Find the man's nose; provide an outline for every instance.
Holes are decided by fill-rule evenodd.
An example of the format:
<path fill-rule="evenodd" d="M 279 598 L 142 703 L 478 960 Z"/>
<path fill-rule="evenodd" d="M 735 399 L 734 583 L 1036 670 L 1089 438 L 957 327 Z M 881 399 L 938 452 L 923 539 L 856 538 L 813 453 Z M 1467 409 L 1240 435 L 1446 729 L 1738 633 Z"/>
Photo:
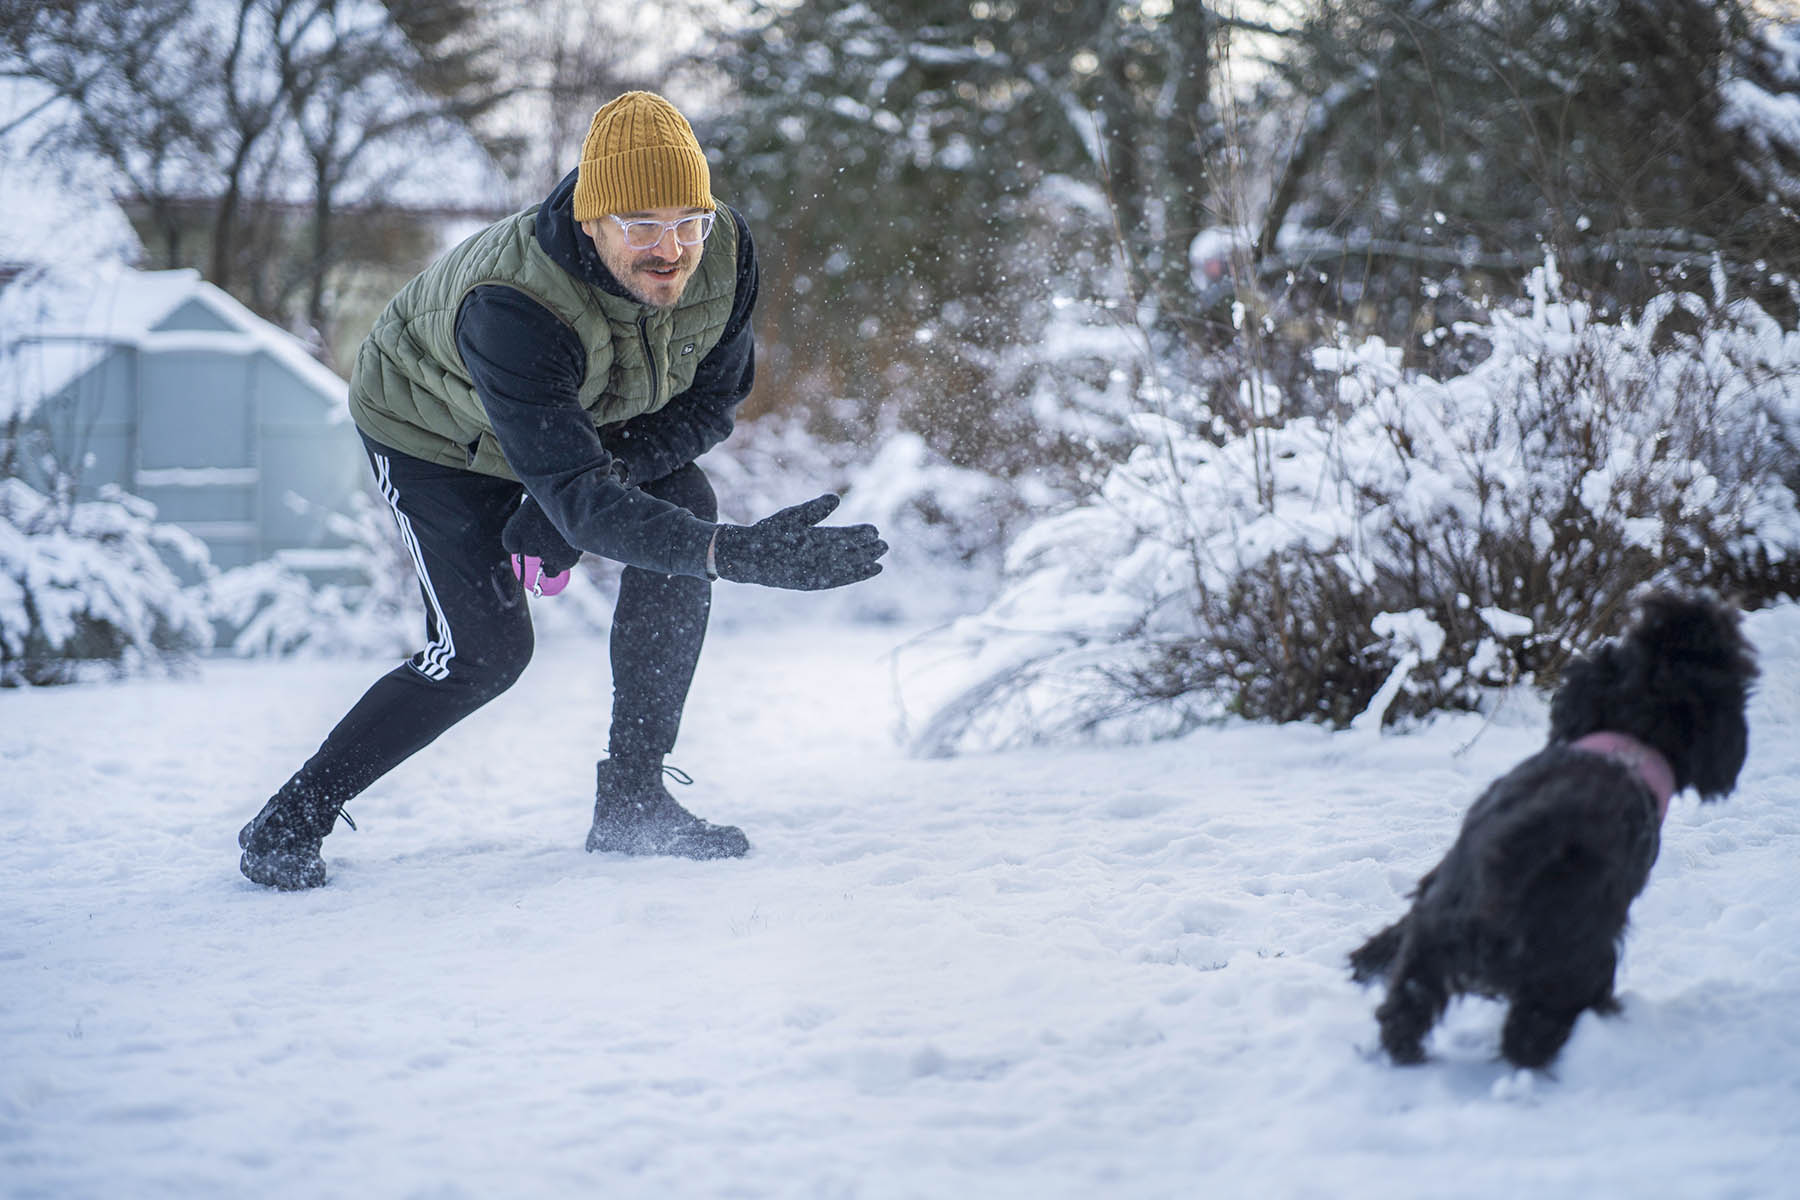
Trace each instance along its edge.
<path fill-rule="evenodd" d="M 657 257 L 666 260 L 675 260 L 680 258 L 683 250 L 672 228 L 665 228 L 655 244 L 651 249 Z"/>

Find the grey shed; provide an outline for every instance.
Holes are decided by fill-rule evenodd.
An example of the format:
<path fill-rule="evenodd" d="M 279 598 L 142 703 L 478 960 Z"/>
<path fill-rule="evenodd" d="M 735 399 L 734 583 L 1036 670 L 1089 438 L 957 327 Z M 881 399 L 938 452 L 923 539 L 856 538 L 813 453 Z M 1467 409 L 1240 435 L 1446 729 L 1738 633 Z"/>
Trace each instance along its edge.
<path fill-rule="evenodd" d="M 55 471 L 74 474 L 78 495 L 89 498 L 110 483 L 156 504 L 159 520 L 181 526 L 207 544 L 214 564 L 223 570 L 274 557 L 302 571 L 331 570 L 343 564 L 345 541 L 330 529 L 329 513 L 346 513 L 368 475 L 359 440 L 347 415 L 345 381 L 309 355 L 299 340 L 257 316 L 192 270 L 147 272 L 107 268 L 77 281 L 13 285 L 4 308 L 8 329 L 0 329 L 0 418 L 17 418 L 14 428 L 36 452 L 21 456 L 21 476 L 40 485 Z"/>

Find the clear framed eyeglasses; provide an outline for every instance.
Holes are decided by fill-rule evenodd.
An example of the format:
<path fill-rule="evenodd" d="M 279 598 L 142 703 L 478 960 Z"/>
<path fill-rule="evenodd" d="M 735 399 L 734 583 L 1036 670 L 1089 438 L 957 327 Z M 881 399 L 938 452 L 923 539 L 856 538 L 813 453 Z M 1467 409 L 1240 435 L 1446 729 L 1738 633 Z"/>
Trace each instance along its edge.
<path fill-rule="evenodd" d="M 638 250 L 650 249 L 660 242 L 665 231 L 673 231 L 679 244 L 685 246 L 699 245 L 707 238 L 714 223 L 716 213 L 706 212 L 667 222 L 645 219 L 626 220 L 614 214 L 606 214 L 621 228 L 627 248 Z"/>

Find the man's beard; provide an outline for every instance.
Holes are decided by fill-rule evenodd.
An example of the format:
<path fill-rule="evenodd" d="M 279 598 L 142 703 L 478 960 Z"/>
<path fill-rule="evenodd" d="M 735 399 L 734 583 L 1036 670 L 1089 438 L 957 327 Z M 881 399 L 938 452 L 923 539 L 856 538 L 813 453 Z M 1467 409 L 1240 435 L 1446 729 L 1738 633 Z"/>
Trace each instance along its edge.
<path fill-rule="evenodd" d="M 673 262 L 652 256 L 641 256 L 627 264 L 627 269 L 620 277 L 620 281 L 638 302 L 660 310 L 668 310 L 678 305 L 697 263 L 698 255 L 684 250 L 683 254 Z M 666 300 L 653 298 L 641 285 L 666 286 L 672 281 L 660 279 L 650 273 L 657 269 L 675 267 L 682 287 L 670 298 Z"/>

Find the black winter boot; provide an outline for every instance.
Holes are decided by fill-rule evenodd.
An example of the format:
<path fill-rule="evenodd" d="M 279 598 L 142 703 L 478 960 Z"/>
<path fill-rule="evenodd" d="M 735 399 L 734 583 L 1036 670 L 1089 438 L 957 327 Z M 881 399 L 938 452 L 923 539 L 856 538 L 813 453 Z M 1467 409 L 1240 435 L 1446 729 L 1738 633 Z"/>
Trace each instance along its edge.
<path fill-rule="evenodd" d="M 281 890 L 303 890 L 322 886 L 328 878 L 321 854 L 322 840 L 342 814 L 348 824 L 348 816 L 335 809 L 327 814 L 315 814 L 278 796 L 271 799 L 257 815 L 239 831 L 238 842 L 243 851 L 239 871 L 253 882 Z"/>
<path fill-rule="evenodd" d="M 658 765 L 641 766 L 610 758 L 597 764 L 597 789 L 594 821 L 585 843 L 589 852 L 616 852 L 634 855 L 667 855 L 703 860 L 743 856 L 748 850 L 748 840 L 739 828 L 712 824 L 688 812 L 665 790 L 661 780 L 664 769 Z M 670 769 L 672 776 L 683 782 L 692 781 Z"/>

